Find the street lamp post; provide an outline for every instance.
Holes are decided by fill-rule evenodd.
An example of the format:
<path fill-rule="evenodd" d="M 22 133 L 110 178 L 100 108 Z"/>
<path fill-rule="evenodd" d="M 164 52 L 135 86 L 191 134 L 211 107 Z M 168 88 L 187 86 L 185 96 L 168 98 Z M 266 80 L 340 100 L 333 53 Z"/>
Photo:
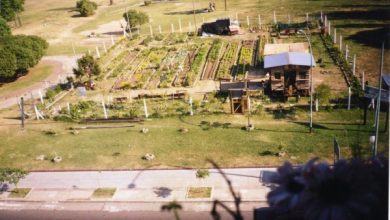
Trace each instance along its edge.
<path fill-rule="evenodd" d="M 302 30 L 300 30 L 297 32 L 304 34 L 307 40 L 309 45 L 310 55 L 310 76 L 309 80 L 310 98 L 310 126 L 309 124 L 310 129 L 310 133 L 312 133 L 313 127 L 313 94 L 312 78 L 312 74 L 313 58 L 312 48 L 309 36 Z"/>

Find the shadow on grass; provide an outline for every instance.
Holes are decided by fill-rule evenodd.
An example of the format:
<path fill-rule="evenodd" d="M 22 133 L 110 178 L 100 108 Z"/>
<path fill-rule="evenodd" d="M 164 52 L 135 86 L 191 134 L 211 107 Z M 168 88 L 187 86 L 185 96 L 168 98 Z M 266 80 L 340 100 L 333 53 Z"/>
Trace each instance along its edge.
<path fill-rule="evenodd" d="M 190 10 L 186 11 L 181 11 L 171 12 L 163 13 L 166 15 L 189 15 L 194 14 L 194 10 Z M 210 13 L 206 10 L 208 9 L 196 9 L 195 12 L 195 14 Z"/>
<path fill-rule="evenodd" d="M 389 34 L 390 36 L 390 30 L 388 26 L 383 26 L 385 27 L 368 30 L 360 31 L 354 34 L 347 37 L 346 39 L 355 41 L 356 42 L 364 45 L 367 46 L 375 48 L 381 48 L 382 42 L 385 41 L 385 48 L 388 49 L 390 48 L 389 43 L 390 43 L 390 39 Z"/>
<path fill-rule="evenodd" d="M 390 20 L 390 14 L 388 9 L 373 9 L 371 10 L 360 10 L 340 11 L 335 11 L 327 13 L 327 17 L 331 20 L 349 20 L 353 19 L 360 20 L 374 20 L 385 21 Z"/>

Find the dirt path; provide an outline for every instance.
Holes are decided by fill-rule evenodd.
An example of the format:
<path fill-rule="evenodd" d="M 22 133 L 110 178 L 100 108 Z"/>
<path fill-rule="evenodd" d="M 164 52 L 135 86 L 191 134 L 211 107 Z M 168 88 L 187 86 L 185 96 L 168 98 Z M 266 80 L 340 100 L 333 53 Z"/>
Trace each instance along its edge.
<path fill-rule="evenodd" d="M 25 100 L 30 100 L 32 95 L 35 98 L 39 97 L 39 90 L 42 90 L 42 94 L 49 87 L 58 84 L 61 80 L 65 80 L 67 75 L 72 75 L 72 69 L 76 64 L 76 58 L 72 56 L 44 56 L 40 62 L 45 65 L 50 65 L 54 67 L 51 74 L 43 81 L 35 83 L 31 85 L 21 89 L 0 95 L 0 109 L 7 108 L 18 103 L 18 98 L 23 96 Z"/>

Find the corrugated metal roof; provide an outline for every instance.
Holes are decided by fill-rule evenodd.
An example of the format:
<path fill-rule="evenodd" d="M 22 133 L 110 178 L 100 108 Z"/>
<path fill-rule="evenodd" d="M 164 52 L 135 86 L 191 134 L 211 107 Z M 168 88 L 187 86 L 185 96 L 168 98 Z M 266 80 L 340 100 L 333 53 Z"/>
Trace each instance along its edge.
<path fill-rule="evenodd" d="M 390 86 L 390 75 L 383 75 L 382 78 L 383 76 L 384 83 L 388 86 Z"/>
<path fill-rule="evenodd" d="M 308 53 L 309 51 L 309 46 L 307 42 L 301 42 L 299 43 L 290 43 L 270 44 L 266 44 L 264 48 L 264 54 L 265 56 L 268 55 L 276 54 L 290 52 L 304 52 Z"/>
<path fill-rule="evenodd" d="M 296 52 L 290 52 L 286 53 L 283 53 L 265 56 L 264 59 L 264 68 L 269 68 L 283 66 L 288 65 L 292 65 L 309 66 L 312 64 L 313 68 L 315 66 L 315 62 L 314 57 L 312 57 L 310 53 Z"/>

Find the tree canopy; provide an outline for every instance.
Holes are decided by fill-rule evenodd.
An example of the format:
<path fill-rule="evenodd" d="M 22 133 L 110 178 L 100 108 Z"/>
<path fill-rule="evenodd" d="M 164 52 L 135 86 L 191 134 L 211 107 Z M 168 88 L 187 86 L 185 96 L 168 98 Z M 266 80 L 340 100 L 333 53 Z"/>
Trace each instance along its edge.
<path fill-rule="evenodd" d="M 132 10 L 128 10 L 127 13 L 124 13 L 123 16 L 127 23 L 127 27 L 133 28 L 139 25 L 145 24 L 145 23 L 149 22 L 149 17 L 146 13 L 139 11 L 131 9 Z"/>
<path fill-rule="evenodd" d="M 8 25 L 7 24 L 6 20 L 4 20 L 1 16 L 0 18 L 0 37 L 8 36 L 11 35 L 11 31 Z"/>
<path fill-rule="evenodd" d="M 96 59 L 91 55 L 86 54 L 84 56 L 77 60 L 77 69 L 73 69 L 73 72 L 77 78 L 82 78 L 83 76 L 87 76 L 91 81 L 92 76 L 97 76 L 101 73 L 101 69 Z"/>
<path fill-rule="evenodd" d="M 0 45 L 1 57 L 4 59 L 0 59 L 0 69 L 2 70 L 0 73 L 0 78 L 11 78 L 16 77 L 18 73 L 26 72 L 28 68 L 35 66 L 40 60 L 44 54 L 48 46 L 47 42 L 41 38 L 36 36 L 17 35 L 15 36 L 8 36 L 0 38 Z M 16 63 L 16 70 L 15 67 L 15 61 Z"/>
<path fill-rule="evenodd" d="M 17 13 L 18 13 L 24 10 L 24 0 L 1 0 L 0 3 L 0 16 L 4 18 L 6 21 L 10 21 L 15 19 Z"/>
<path fill-rule="evenodd" d="M 0 183 L 4 183 L 6 182 L 12 184 L 13 184 L 17 187 L 18 182 L 22 179 L 27 175 L 27 172 L 23 170 L 15 168 L 0 168 Z"/>
<path fill-rule="evenodd" d="M 87 17 L 93 15 L 98 6 L 96 3 L 88 0 L 81 0 L 76 2 L 76 7 L 79 12 L 80 12 L 81 16 Z"/>

